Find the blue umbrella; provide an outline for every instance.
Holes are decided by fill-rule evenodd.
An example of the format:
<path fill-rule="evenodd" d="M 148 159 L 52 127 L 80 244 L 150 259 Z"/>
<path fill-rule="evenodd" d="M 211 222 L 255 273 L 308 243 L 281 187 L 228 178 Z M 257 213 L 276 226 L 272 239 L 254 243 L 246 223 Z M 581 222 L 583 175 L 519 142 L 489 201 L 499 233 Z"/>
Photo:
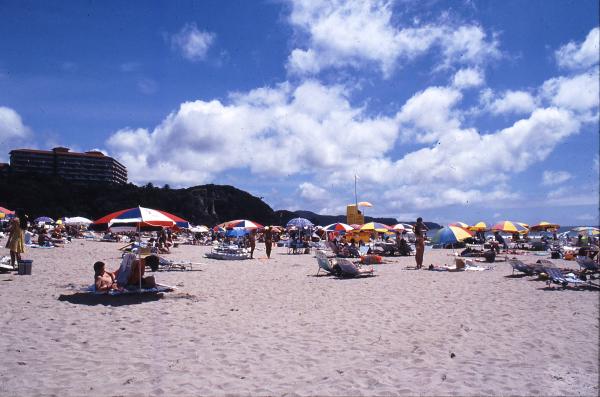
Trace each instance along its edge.
<path fill-rule="evenodd" d="M 286 225 L 286 228 L 295 227 L 299 228 L 312 227 L 314 226 L 312 222 L 311 222 L 307 219 L 298 217 L 300 218 L 294 218 L 289 221 Z"/>
<path fill-rule="evenodd" d="M 44 216 L 40 217 L 39 217 L 34 220 L 35 223 L 54 223 L 54 220 L 48 217 Z"/>
<path fill-rule="evenodd" d="M 468 238 L 473 236 L 464 229 L 454 226 L 447 226 L 439 229 L 432 239 L 432 242 L 439 244 L 453 244 Z"/>

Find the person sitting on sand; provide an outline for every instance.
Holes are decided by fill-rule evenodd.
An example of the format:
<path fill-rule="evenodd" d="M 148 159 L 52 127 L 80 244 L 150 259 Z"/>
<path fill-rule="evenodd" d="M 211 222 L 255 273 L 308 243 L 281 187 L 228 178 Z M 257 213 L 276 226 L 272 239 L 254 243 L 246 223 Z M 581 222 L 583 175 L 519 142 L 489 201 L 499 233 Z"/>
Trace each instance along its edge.
<path fill-rule="evenodd" d="M 111 290 L 117 290 L 118 286 L 116 282 L 116 278 L 114 273 L 108 272 L 105 269 L 105 265 L 102 261 L 98 261 L 93 264 L 95 274 L 94 279 L 95 288 L 97 292 L 105 292 Z"/>
<path fill-rule="evenodd" d="M 94 266 L 96 286 L 96 291 L 101 291 L 98 286 L 105 288 L 104 291 L 121 288 L 129 286 L 134 287 L 139 287 L 141 279 L 141 288 L 152 288 L 156 286 L 156 282 L 153 276 L 144 277 L 145 269 L 147 265 L 154 271 L 158 268 L 159 260 L 158 256 L 152 255 L 145 258 L 137 259 L 134 254 L 129 253 L 124 256 L 120 268 L 113 272 L 106 272 L 104 269 L 104 263 L 100 262 L 96 262 Z M 112 283 L 108 285 L 109 279 L 112 275 Z M 97 280 L 99 275 L 102 280 Z"/>

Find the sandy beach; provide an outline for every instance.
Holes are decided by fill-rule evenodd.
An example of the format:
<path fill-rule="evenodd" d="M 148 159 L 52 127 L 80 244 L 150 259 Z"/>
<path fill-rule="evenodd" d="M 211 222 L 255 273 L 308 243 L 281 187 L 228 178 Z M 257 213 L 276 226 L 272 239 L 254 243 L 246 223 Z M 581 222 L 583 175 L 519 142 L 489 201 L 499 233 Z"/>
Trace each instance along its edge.
<path fill-rule="evenodd" d="M 284 248 L 276 248 L 272 259 L 266 260 L 262 243 L 254 261 L 220 261 L 203 258 L 209 247 L 179 246 L 168 258 L 200 262 L 192 271 L 156 272 L 157 282 L 178 287 L 175 292 L 158 295 L 118 297 L 96 297 L 77 292 L 93 282 L 92 262 L 103 259 L 111 271 L 119 265 L 119 244 L 77 240 L 61 249 L 28 249 L 24 257 L 33 259 L 33 275 L 0 274 L 0 310 L 2 314 L 0 349 L 0 396 L 53 395 L 68 396 L 227 395 L 599 395 L 599 291 L 550 288 L 533 277 L 512 277 L 509 263 L 497 263 L 491 271 L 453 273 L 405 270 L 414 264 L 414 257 L 388 258 L 386 264 L 376 266 L 376 277 L 344 280 L 328 277 L 315 277 L 317 267 L 314 255 L 288 255 Z M 427 250 L 424 264 L 452 264 L 449 250 Z M 577 267 L 574 262 L 557 261 L 559 266 Z M 540 257 L 522 256 L 531 263 Z"/>

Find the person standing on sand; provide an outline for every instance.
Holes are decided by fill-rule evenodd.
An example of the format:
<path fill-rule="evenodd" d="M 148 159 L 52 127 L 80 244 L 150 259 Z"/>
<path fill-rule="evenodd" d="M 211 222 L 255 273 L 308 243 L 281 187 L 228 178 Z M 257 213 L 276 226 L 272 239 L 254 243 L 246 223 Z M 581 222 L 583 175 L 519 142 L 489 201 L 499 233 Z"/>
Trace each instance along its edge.
<path fill-rule="evenodd" d="M 5 247 L 10 250 L 11 266 L 16 267 L 16 262 L 21 260 L 21 253 L 24 253 L 25 249 L 24 238 L 24 233 L 28 226 L 28 219 L 23 209 L 17 209 L 15 212 L 15 217 L 10 221 L 9 230 L 9 236 Z"/>
<path fill-rule="evenodd" d="M 425 246 L 425 234 L 428 229 L 423 222 L 422 218 L 419 217 L 414 227 L 414 231 L 416 238 L 416 252 L 415 256 L 416 264 L 416 268 L 418 269 L 422 268 L 423 259 Z"/>
<path fill-rule="evenodd" d="M 251 259 L 253 259 L 253 254 L 255 250 L 256 244 L 256 232 L 255 230 L 251 230 L 249 234 L 249 245 L 250 249 Z"/>
<path fill-rule="evenodd" d="M 265 230 L 264 234 L 265 248 L 267 256 L 270 259 L 271 250 L 272 246 L 272 232 L 270 227 L 266 227 Z"/>

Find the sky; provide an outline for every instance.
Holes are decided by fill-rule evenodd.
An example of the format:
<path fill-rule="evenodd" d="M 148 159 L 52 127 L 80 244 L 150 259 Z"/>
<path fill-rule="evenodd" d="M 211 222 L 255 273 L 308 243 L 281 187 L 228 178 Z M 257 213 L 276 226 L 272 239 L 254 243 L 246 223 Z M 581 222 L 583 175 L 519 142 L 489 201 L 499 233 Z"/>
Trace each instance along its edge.
<path fill-rule="evenodd" d="M 208 183 L 233 185 L 265 200 L 273 209 L 308 210 L 324 214 L 344 214 L 346 205 L 354 202 L 355 176 L 359 201 L 372 202 L 365 214 L 413 221 L 417 216 L 442 223 L 512 220 L 533 223 L 545 220 L 568 225 L 599 224 L 599 6 L 597 0 L 486 1 L 384 0 L 128 1 L 0 1 L 0 161 L 8 162 L 10 149 L 65 146 L 78 151 L 101 150 L 127 166 L 130 182 L 185 187 Z"/>

